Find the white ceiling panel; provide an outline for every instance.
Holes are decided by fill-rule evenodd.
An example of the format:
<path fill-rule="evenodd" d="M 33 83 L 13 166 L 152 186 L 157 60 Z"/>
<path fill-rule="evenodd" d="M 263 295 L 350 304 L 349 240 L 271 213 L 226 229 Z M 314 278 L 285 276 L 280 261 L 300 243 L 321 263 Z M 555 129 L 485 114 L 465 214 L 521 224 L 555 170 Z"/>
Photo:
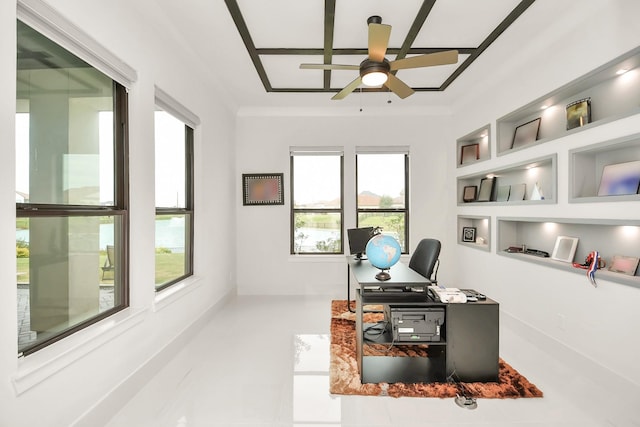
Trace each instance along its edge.
<path fill-rule="evenodd" d="M 367 19 L 374 15 L 381 16 L 383 24 L 392 25 L 389 46 L 397 48 L 401 46 L 414 19 L 424 1 L 418 0 L 391 1 L 387 0 L 338 0 L 336 4 L 335 19 L 334 48 L 367 48 L 368 34 Z"/>
<path fill-rule="evenodd" d="M 237 3 L 246 23 L 248 29 L 256 48 L 322 48 L 324 37 L 324 0 L 238 0 Z"/>
<path fill-rule="evenodd" d="M 536 0 L 334 0 L 288 0 L 223 0 L 248 54 L 243 60 L 251 63 L 258 79 L 243 78 L 245 82 L 257 83 L 270 82 L 263 85 L 265 92 L 324 92 L 330 97 L 338 90 L 348 85 L 359 76 L 359 70 L 332 70 L 329 84 L 325 85 L 324 70 L 299 69 L 301 63 L 323 64 L 325 55 L 331 56 L 332 64 L 358 65 L 367 58 L 368 38 L 367 18 L 380 15 L 383 24 L 391 25 L 389 48 L 393 53 L 387 52 L 386 59 L 393 62 L 399 55 L 409 57 L 433 52 L 437 49 L 464 48 L 457 64 L 397 71 L 397 77 L 417 91 L 445 91 L 458 75 L 464 75 L 467 67 L 481 55 L 500 36 L 495 34 L 489 37 L 498 25 L 505 23 L 507 28 Z M 326 33 L 332 41 L 332 46 L 324 46 Z M 333 11 L 333 20 L 324 15 Z M 414 22 L 421 26 L 412 31 Z M 215 44 L 205 49 L 215 50 Z M 451 78 L 456 70 L 460 73 Z M 472 61 L 464 63 L 468 57 Z"/>
<path fill-rule="evenodd" d="M 520 1 L 516 0 L 484 0 L 480 1 L 458 0 L 437 1 L 413 44 L 414 47 L 478 47 L 483 41 L 502 21 Z"/>
<path fill-rule="evenodd" d="M 437 88 L 441 86 L 447 79 L 466 59 L 470 55 L 459 55 L 458 63 L 454 64 L 412 69 L 399 70 L 396 76 L 411 87 L 426 87 Z"/>
<path fill-rule="evenodd" d="M 260 58 L 270 82 L 273 88 L 323 88 L 323 70 L 311 70 L 307 69 L 303 70 L 299 68 L 301 63 L 312 63 L 323 64 L 323 56 L 295 55 L 262 55 Z"/>

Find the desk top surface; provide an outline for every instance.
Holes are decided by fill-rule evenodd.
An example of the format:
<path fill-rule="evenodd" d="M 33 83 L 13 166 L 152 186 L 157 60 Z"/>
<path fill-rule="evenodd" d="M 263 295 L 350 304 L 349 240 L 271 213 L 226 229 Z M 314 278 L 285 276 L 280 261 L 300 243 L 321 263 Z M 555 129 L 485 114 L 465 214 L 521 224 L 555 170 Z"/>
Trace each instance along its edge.
<path fill-rule="evenodd" d="M 361 286 L 389 286 L 416 285 L 425 286 L 430 284 L 431 282 L 423 276 L 410 268 L 404 263 L 398 262 L 388 271 L 391 277 L 388 281 L 378 281 L 375 277 L 381 270 L 375 267 L 367 260 L 358 260 L 351 256 L 347 256 L 347 262 L 357 281 Z"/>

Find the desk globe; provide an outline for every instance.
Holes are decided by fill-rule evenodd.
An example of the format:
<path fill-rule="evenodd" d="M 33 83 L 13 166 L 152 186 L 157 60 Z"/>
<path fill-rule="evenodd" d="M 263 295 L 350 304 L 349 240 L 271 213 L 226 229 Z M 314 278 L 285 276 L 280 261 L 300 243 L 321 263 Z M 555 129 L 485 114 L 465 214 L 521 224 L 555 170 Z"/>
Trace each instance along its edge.
<path fill-rule="evenodd" d="M 391 277 L 389 273 L 384 270 L 388 270 L 399 261 L 401 254 L 401 247 L 398 241 L 390 235 L 378 234 L 370 239 L 367 244 L 365 252 L 368 259 L 373 266 L 381 270 L 375 277 L 381 281 L 389 280 Z"/>

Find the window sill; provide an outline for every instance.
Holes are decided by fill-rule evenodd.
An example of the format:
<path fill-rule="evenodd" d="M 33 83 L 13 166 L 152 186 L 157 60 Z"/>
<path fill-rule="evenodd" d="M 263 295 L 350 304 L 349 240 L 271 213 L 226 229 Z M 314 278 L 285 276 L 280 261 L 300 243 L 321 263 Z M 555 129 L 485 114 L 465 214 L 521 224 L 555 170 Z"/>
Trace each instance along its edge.
<path fill-rule="evenodd" d="M 307 262 L 316 263 L 335 263 L 339 262 L 344 263 L 345 259 L 345 254 L 333 254 L 329 255 L 321 254 L 316 255 L 308 254 L 301 254 L 299 255 L 289 255 L 288 262 L 302 262 L 309 263 Z"/>
<path fill-rule="evenodd" d="M 190 276 L 184 280 L 156 293 L 153 304 L 153 311 L 157 312 L 165 308 L 189 293 L 201 286 L 202 282 L 201 278 L 196 276 Z"/>
<path fill-rule="evenodd" d="M 19 359 L 17 373 L 11 378 L 16 395 L 20 395 L 70 365 L 79 360 L 86 355 L 122 334 L 127 330 L 141 323 L 144 319 L 147 309 L 137 309 L 127 308 L 99 322 L 47 347 L 33 354 Z"/>

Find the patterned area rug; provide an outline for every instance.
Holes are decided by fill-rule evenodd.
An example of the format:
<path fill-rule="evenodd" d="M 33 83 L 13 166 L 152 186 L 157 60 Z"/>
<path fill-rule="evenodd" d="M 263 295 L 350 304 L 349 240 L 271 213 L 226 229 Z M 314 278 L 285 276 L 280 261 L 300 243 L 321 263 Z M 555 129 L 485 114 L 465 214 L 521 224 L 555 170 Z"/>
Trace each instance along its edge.
<path fill-rule="evenodd" d="M 453 397 L 460 395 L 477 398 L 519 398 L 542 397 L 543 393 L 523 376 L 500 358 L 499 362 L 499 381 L 486 383 L 419 383 L 415 384 L 395 383 L 362 384 L 359 377 L 356 358 L 355 315 L 348 310 L 346 300 L 332 300 L 330 372 L 330 392 L 334 394 L 404 397 Z M 380 354 L 402 356 L 424 355 L 428 349 L 427 344 L 418 346 L 394 346 L 388 354 L 386 346 L 367 346 L 368 350 L 365 354 L 370 355 Z M 364 323 L 372 323 L 382 319 L 382 314 L 374 313 L 364 313 Z M 381 309 L 382 307 L 369 306 L 370 309 Z"/>

